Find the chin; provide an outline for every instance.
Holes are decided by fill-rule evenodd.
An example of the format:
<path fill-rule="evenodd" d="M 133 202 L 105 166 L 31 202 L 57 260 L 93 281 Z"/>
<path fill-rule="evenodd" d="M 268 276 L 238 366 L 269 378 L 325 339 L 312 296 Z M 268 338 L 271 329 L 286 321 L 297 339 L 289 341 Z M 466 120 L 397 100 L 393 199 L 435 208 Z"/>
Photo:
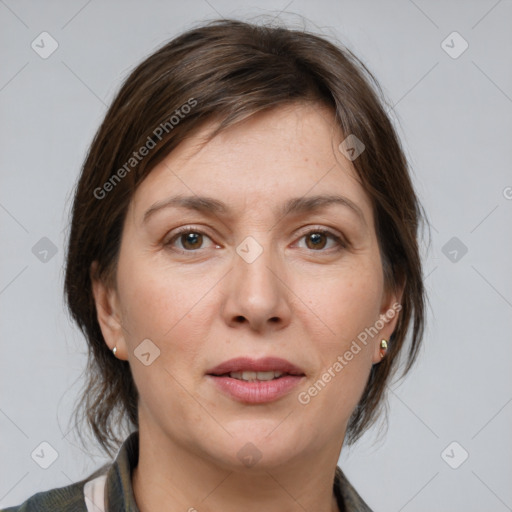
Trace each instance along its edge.
<path fill-rule="evenodd" d="M 224 437 L 224 442 L 216 445 L 220 451 L 216 450 L 216 457 L 221 458 L 225 467 L 229 466 L 232 471 L 234 466 L 238 471 L 246 469 L 253 470 L 275 468 L 286 464 L 297 457 L 306 450 L 306 446 L 301 446 L 299 436 L 290 431 L 290 425 L 281 424 L 283 417 L 277 421 L 268 419 L 245 421 L 237 421 L 236 429 L 231 425 L 227 424 L 226 429 L 231 433 L 233 437 Z"/>

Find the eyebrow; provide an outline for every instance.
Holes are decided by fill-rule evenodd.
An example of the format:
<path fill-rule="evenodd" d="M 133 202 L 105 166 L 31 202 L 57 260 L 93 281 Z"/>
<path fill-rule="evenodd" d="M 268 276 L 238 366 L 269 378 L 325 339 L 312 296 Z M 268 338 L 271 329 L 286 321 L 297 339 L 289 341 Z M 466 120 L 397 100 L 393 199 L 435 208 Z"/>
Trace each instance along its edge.
<path fill-rule="evenodd" d="M 336 205 L 342 206 L 353 212 L 366 226 L 366 221 L 363 213 L 359 206 L 345 196 L 334 194 L 324 194 L 312 196 L 292 198 L 288 200 L 279 208 L 274 213 L 280 218 L 288 215 L 310 213 L 325 209 L 331 206 Z M 154 214 L 162 209 L 173 208 L 181 208 L 212 215 L 225 216 L 232 214 L 232 210 L 224 203 L 214 198 L 203 196 L 189 196 L 177 195 L 153 204 L 145 213 L 143 219 L 144 224 Z"/>

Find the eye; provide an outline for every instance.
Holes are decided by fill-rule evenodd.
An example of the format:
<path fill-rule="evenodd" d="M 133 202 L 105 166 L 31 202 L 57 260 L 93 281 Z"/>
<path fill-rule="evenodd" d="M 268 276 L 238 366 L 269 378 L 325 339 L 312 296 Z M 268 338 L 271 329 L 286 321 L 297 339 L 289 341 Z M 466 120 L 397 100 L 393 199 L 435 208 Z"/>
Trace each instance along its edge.
<path fill-rule="evenodd" d="M 193 252 L 200 249 L 205 237 L 211 240 L 203 231 L 193 228 L 189 227 L 185 227 L 178 230 L 169 240 L 164 243 L 165 246 L 173 246 L 175 241 L 180 241 L 182 246 L 177 248 L 180 252 Z"/>
<path fill-rule="evenodd" d="M 301 239 L 306 237 L 306 247 L 314 251 L 320 251 L 325 248 L 328 239 L 333 240 L 338 247 L 338 249 L 346 248 L 346 243 L 337 235 L 326 229 L 317 228 L 309 231 L 303 235 L 302 235 Z"/>
<path fill-rule="evenodd" d="M 212 239 L 202 231 L 198 229 L 189 226 L 180 229 L 172 235 L 170 239 L 163 244 L 167 247 L 168 246 L 181 252 L 195 252 L 201 249 L 205 238 Z M 317 228 L 309 231 L 301 236 L 300 239 L 306 239 L 306 248 L 319 252 L 326 248 L 329 239 L 335 242 L 334 247 L 340 250 L 348 245 L 343 241 L 341 237 L 330 231 L 323 228 Z M 172 247 L 178 240 L 182 247 Z M 326 249 L 332 249 L 332 246 Z"/>

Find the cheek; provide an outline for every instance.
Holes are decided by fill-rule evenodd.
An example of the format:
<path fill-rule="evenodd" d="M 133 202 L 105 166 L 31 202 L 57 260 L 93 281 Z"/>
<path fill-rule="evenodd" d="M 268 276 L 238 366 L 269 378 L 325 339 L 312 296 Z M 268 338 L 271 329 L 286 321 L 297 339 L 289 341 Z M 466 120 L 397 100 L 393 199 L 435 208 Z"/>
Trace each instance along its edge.
<path fill-rule="evenodd" d="M 218 285 L 222 274 L 191 268 L 174 268 L 144 254 L 126 253 L 124 258 L 120 258 L 118 270 L 119 293 L 122 299 L 125 336 L 133 361 L 134 378 L 137 380 L 139 372 L 145 372 L 133 353 L 143 339 L 149 339 L 161 350 L 158 359 L 160 373 L 168 371 L 182 382 L 192 382 L 202 371 L 200 364 L 204 359 L 204 348 L 210 335 L 212 315 L 219 307 Z M 180 387 L 167 373 L 162 373 L 162 381 L 152 374 L 147 376 L 154 387 L 159 389 L 163 386 L 174 388 Z"/>
<path fill-rule="evenodd" d="M 335 410 L 339 412 L 337 423 L 347 421 L 353 409 L 357 404 L 364 389 L 372 366 L 373 347 L 372 336 L 363 337 L 366 329 L 372 327 L 379 318 L 382 287 L 382 274 L 370 258 L 365 265 L 360 265 L 356 268 L 346 268 L 333 274 L 330 279 L 326 279 L 322 288 L 310 301 L 312 310 L 318 313 L 320 320 L 326 327 L 323 331 L 326 335 L 316 337 L 316 342 L 321 362 L 321 368 L 315 378 L 312 388 L 307 391 L 319 414 L 326 410 Z M 320 322 L 311 316 L 311 322 Z"/>
<path fill-rule="evenodd" d="M 323 338 L 327 347 L 331 347 L 339 351 L 360 333 L 374 324 L 379 317 L 383 286 L 381 273 L 370 260 L 365 264 L 354 266 L 348 266 L 322 278 L 320 288 L 316 282 L 316 288 L 311 287 L 310 279 L 303 281 L 310 299 L 308 302 L 311 308 L 318 316 L 317 320 L 324 324 L 329 335 Z"/>
<path fill-rule="evenodd" d="M 172 339 L 175 331 L 179 330 L 201 302 L 206 290 L 214 284 L 209 285 L 209 277 L 201 272 L 188 272 L 182 269 L 178 270 L 171 267 L 167 268 L 157 258 L 135 252 L 120 258 L 118 270 L 119 293 L 122 298 L 123 314 L 126 320 L 126 328 L 136 337 L 145 337 L 159 339 Z"/>
<path fill-rule="evenodd" d="M 208 327 L 199 313 L 207 304 L 204 290 L 192 285 L 187 277 L 177 278 L 175 272 L 171 277 L 160 271 L 156 274 L 152 267 L 134 263 L 130 265 L 120 262 L 119 271 L 119 291 L 122 298 L 125 338 L 128 346 L 130 367 L 141 399 L 140 404 L 146 411 L 146 416 L 158 417 L 158 423 L 167 424 L 175 423 L 176 415 L 183 419 L 174 428 L 186 434 L 185 426 L 201 421 L 201 412 L 187 391 L 191 387 L 189 379 L 194 379 L 194 368 L 201 359 L 202 347 L 201 340 L 207 338 L 202 331 L 208 332 Z M 145 365 L 139 358 L 141 342 L 148 339 L 157 347 L 157 356 L 151 364 Z M 150 345 L 150 352 L 155 349 Z"/>

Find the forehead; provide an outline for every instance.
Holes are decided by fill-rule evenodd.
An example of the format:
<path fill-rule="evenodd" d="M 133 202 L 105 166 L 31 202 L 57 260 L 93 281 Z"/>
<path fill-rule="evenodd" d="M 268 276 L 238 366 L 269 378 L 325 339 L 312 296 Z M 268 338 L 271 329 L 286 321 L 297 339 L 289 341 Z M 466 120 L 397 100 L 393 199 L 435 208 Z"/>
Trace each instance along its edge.
<path fill-rule="evenodd" d="M 290 198 L 327 195 L 343 197 L 358 209 L 367 225 L 371 223 L 372 212 L 371 201 L 361 184 L 353 165 L 337 148 L 345 136 L 335 122 L 334 113 L 326 107 L 316 104 L 293 104 L 255 114 L 225 129 L 205 144 L 206 137 L 217 125 L 213 122 L 207 123 L 194 134 L 183 142 L 152 170 L 136 191 L 131 207 L 136 219 L 142 220 L 149 208 L 176 196 L 208 196 L 225 203 L 218 208 L 239 217 L 249 210 L 272 212 L 277 215 L 290 206 Z"/>

